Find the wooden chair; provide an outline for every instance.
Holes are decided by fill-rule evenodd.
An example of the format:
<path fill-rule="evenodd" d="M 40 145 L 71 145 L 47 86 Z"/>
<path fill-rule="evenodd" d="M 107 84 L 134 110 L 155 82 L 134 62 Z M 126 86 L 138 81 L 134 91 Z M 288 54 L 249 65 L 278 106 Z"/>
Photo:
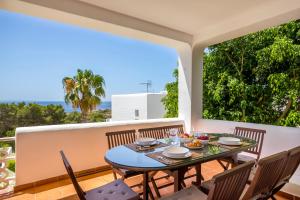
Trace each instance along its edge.
<path fill-rule="evenodd" d="M 116 180 L 110 183 L 100 187 L 84 192 L 77 181 L 76 177 L 71 166 L 68 161 L 63 151 L 60 151 L 61 156 L 65 167 L 74 187 L 78 196 L 80 200 L 96 200 L 100 199 L 113 200 L 137 200 L 139 199 L 139 195 L 133 191 L 121 180 Z"/>
<path fill-rule="evenodd" d="M 300 161 L 300 146 L 298 146 L 288 151 L 288 156 L 286 164 L 282 174 L 280 178 L 276 184 L 273 188 L 269 196 L 267 197 L 274 199 L 275 199 L 274 195 L 284 187 L 284 185 L 288 183 L 290 179 L 293 175 L 297 169 L 299 165 Z"/>
<path fill-rule="evenodd" d="M 176 129 L 178 130 L 178 134 L 180 134 L 184 133 L 184 129 L 183 125 L 172 125 L 170 126 L 165 126 L 148 128 L 140 129 L 137 131 L 140 133 L 141 137 L 149 137 L 157 139 L 162 139 L 166 137 L 169 137 L 169 133 L 171 129 Z M 158 187 L 155 181 L 166 178 L 168 178 L 173 175 L 171 171 L 162 171 L 168 175 L 158 177 L 154 179 L 154 176 L 158 173 L 157 171 L 155 172 L 150 174 L 149 177 L 152 183 L 152 184 L 157 196 L 160 197 L 161 197 L 159 190 L 160 189 L 172 185 L 168 183 L 169 184 L 162 185 Z M 181 183 L 185 188 L 185 183 Z"/>
<path fill-rule="evenodd" d="M 288 153 L 287 151 L 283 151 L 285 152 L 278 153 L 259 160 L 257 167 L 256 172 L 252 181 L 250 185 L 242 199 L 245 200 L 261 198 L 266 198 L 270 193 L 282 175 L 284 169 L 287 163 L 287 159 Z"/>
<path fill-rule="evenodd" d="M 169 131 L 172 129 L 177 129 L 179 134 L 184 133 L 184 130 L 183 125 L 173 125 L 171 126 L 154 127 L 150 128 L 140 129 L 138 131 L 141 135 L 143 137 L 151 137 L 157 139 L 161 139 L 165 137 L 168 137 Z"/>
<path fill-rule="evenodd" d="M 111 132 L 107 132 L 106 135 L 109 149 L 113 148 L 114 147 L 135 142 L 135 138 L 136 138 L 135 134 L 135 130 L 134 129 L 132 130 L 127 130 Z M 113 167 L 112 169 L 115 181 L 116 179 L 117 181 L 117 174 L 120 175 L 122 180 L 124 180 L 127 178 L 142 174 L 142 172 L 138 172 L 129 170 L 122 169 Z M 137 184 L 139 185 L 135 185 L 132 187 L 138 186 L 141 184 Z"/>
<path fill-rule="evenodd" d="M 127 144 L 134 143 L 136 139 L 136 134 L 135 136 L 136 131 L 133 129 L 131 130 L 125 130 L 121 131 L 107 132 L 106 135 L 108 143 L 109 149 L 113 148 L 114 147 Z M 143 172 L 139 171 L 135 171 L 124 169 L 112 167 L 113 175 L 115 180 L 117 180 L 117 174 L 120 175 L 122 180 L 124 180 L 128 178 L 143 174 Z M 141 187 L 142 186 L 142 182 L 136 184 L 131 186 L 131 188 L 137 187 Z M 152 191 L 150 189 L 150 196 L 153 200 L 154 199 Z M 154 188 L 156 186 L 155 184 Z"/>
<path fill-rule="evenodd" d="M 254 156 L 248 156 L 240 154 L 237 155 L 237 158 L 233 159 L 232 157 L 229 157 L 217 160 L 219 163 L 224 169 L 224 170 L 228 170 L 230 164 L 241 164 L 249 161 L 254 160 L 258 161 L 260 157 L 264 138 L 264 136 L 266 132 L 265 130 L 248 128 L 240 127 L 236 127 L 234 131 L 234 135 L 249 138 L 256 141 L 257 145 L 245 151 Z M 224 161 L 227 164 L 223 164 Z"/>
<path fill-rule="evenodd" d="M 256 162 L 250 161 L 232 169 L 224 172 L 213 177 L 211 181 L 212 183 L 212 188 L 207 195 L 200 190 L 194 186 L 182 190 L 168 197 L 162 198 L 162 200 L 177 200 L 181 199 L 188 200 L 205 200 L 203 199 L 212 200 L 239 200 L 240 197 L 244 189 L 250 173 L 252 168 Z"/>

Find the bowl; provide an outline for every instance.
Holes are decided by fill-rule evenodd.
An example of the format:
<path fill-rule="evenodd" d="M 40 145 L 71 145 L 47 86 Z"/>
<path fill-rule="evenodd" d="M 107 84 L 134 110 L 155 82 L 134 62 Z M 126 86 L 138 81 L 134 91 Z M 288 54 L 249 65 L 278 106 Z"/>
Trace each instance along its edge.
<path fill-rule="evenodd" d="M 152 144 L 157 140 L 153 138 L 149 138 L 145 137 L 146 138 L 140 138 L 135 142 L 139 145 L 145 146 L 150 145 Z"/>
<path fill-rule="evenodd" d="M 194 139 L 192 138 L 180 138 L 180 142 L 183 143 L 187 143 L 192 141 Z"/>
<path fill-rule="evenodd" d="M 170 147 L 165 149 L 164 152 L 169 155 L 172 156 L 182 156 L 186 155 L 189 151 L 189 149 L 184 147 L 172 146 Z"/>
<path fill-rule="evenodd" d="M 206 140 L 204 140 L 198 139 L 202 142 L 200 143 L 204 145 L 207 144 L 208 144 L 209 140 L 210 139 Z"/>

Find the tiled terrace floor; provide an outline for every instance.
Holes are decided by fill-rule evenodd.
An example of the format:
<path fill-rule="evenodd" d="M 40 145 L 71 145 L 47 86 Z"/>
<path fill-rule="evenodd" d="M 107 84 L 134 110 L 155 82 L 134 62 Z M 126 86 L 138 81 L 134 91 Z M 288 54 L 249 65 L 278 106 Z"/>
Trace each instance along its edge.
<path fill-rule="evenodd" d="M 10 197 L 6 197 L 6 199 L 15 200 L 78 200 L 73 186 L 69 180 L 64 180 L 55 182 L 40 186 L 28 189 L 17 193 Z M 98 187 L 107 183 L 113 181 L 113 176 L 110 170 L 105 172 L 103 172 L 87 176 L 79 178 L 80 184 L 84 190 L 89 190 Z M 202 165 L 202 169 L 203 175 L 206 180 L 210 179 L 213 175 L 222 172 L 222 169 L 216 161 L 212 161 Z M 160 191 L 162 195 L 167 195 L 173 193 L 173 187 L 172 186 L 161 189 Z M 126 180 L 127 184 L 132 185 L 138 182 L 136 181 L 141 181 L 141 177 L 135 177 L 137 178 L 132 178 L 127 181 Z M 172 181 L 172 177 L 169 180 L 165 179 L 160 180 L 158 183 L 159 186 L 162 182 Z M 195 178 L 191 178 L 186 181 L 187 185 L 191 184 L 194 179 Z M 284 200 L 287 198 L 279 197 L 278 196 L 277 200 Z M 140 190 L 137 187 L 136 190 Z"/>

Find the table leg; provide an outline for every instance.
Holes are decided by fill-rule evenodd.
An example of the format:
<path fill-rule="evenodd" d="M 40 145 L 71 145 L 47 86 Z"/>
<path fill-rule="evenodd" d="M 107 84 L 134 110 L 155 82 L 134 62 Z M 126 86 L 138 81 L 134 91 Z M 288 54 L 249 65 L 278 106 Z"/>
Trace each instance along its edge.
<path fill-rule="evenodd" d="M 180 191 L 179 190 L 180 185 L 179 178 L 179 170 L 175 170 L 173 173 L 174 181 L 174 192 Z"/>
<path fill-rule="evenodd" d="M 176 192 L 182 189 L 182 184 L 184 180 L 184 176 L 188 169 L 187 167 L 182 167 L 184 168 L 179 168 L 179 169 L 174 171 L 173 173 L 174 181 L 174 192 Z"/>
<path fill-rule="evenodd" d="M 193 184 L 197 185 L 201 185 L 202 174 L 201 173 L 201 164 L 197 164 L 196 166 L 195 164 L 196 176 L 196 182 Z"/>
<path fill-rule="evenodd" d="M 148 177 L 148 172 L 145 171 L 143 174 L 143 200 L 148 200 L 149 196 L 149 192 Z"/>

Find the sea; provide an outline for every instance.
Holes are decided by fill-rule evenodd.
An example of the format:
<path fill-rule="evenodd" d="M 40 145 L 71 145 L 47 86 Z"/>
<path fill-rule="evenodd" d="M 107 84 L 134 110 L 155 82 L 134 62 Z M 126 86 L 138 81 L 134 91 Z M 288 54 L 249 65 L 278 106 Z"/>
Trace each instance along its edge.
<path fill-rule="evenodd" d="M 65 111 L 65 112 L 69 113 L 70 112 L 76 111 L 80 112 L 80 110 L 78 109 L 73 109 L 71 104 L 67 104 L 63 101 L 0 101 L 0 103 L 19 103 L 23 102 L 27 104 L 31 103 L 35 103 L 40 105 L 45 106 L 52 104 L 57 105 L 62 105 Z M 99 105 L 97 106 L 97 110 L 103 110 L 110 109 L 111 111 L 111 101 L 104 101 Z"/>

